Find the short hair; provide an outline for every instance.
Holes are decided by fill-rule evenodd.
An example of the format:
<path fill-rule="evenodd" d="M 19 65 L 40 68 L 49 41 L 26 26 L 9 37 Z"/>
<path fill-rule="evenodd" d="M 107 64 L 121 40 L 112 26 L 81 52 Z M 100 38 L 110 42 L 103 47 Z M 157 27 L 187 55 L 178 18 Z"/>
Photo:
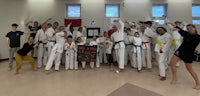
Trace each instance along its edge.
<path fill-rule="evenodd" d="M 159 33 L 158 30 L 159 29 L 163 29 L 166 33 L 167 31 L 167 29 L 163 27 L 157 27 L 156 32 Z"/>
<path fill-rule="evenodd" d="M 18 27 L 18 24 L 14 23 L 10 26 L 13 26 Z"/>
<path fill-rule="evenodd" d="M 191 27 L 195 28 L 195 32 L 198 33 L 195 25 L 193 24 L 188 24 L 186 27 L 192 26 Z"/>
<path fill-rule="evenodd" d="M 72 35 L 69 35 L 67 38 L 67 39 L 72 38 Z"/>

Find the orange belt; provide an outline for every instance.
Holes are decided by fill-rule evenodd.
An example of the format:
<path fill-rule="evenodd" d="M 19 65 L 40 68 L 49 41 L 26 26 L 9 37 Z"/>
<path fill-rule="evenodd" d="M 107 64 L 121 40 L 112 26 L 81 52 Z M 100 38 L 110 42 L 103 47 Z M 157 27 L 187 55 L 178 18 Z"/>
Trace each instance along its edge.
<path fill-rule="evenodd" d="M 145 45 L 151 42 L 142 42 L 143 46 L 144 44 L 147 49 L 147 45 Z"/>

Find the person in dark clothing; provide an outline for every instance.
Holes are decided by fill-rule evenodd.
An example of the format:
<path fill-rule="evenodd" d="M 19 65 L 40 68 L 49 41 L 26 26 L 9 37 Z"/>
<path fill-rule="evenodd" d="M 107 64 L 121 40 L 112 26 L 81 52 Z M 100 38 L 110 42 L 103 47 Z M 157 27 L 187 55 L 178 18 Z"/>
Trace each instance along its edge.
<path fill-rule="evenodd" d="M 192 67 L 194 52 L 200 41 L 200 35 L 197 34 L 197 31 L 195 25 L 191 24 L 188 24 L 187 27 L 187 31 L 185 31 L 179 27 L 174 24 L 170 22 L 167 24 L 170 24 L 179 30 L 178 32 L 180 33 L 183 38 L 183 42 L 180 47 L 176 50 L 171 60 L 171 62 L 170 62 L 173 75 L 173 77 L 171 83 L 171 84 L 175 84 L 177 80 L 176 71 L 177 71 L 176 67 L 176 63 L 181 60 L 183 60 L 188 71 L 192 76 L 194 78 L 196 85 L 195 84 L 194 89 L 200 89 L 200 85 L 198 77 L 196 73 Z"/>
<path fill-rule="evenodd" d="M 33 70 L 35 69 L 35 61 L 32 56 L 27 55 L 31 50 L 39 46 L 37 45 L 40 43 L 33 44 L 34 40 L 34 38 L 30 36 L 27 43 L 24 44 L 22 49 L 19 50 L 15 55 L 15 59 L 18 64 L 16 69 L 16 73 L 14 74 L 18 74 L 20 69 L 22 68 L 23 64 L 23 60 L 26 60 L 30 62 Z"/>

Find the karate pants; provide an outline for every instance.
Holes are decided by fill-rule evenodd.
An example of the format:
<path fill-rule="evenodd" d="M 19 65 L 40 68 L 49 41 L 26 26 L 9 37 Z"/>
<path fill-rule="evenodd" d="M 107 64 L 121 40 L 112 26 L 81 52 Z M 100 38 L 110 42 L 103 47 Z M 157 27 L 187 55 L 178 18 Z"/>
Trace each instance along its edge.
<path fill-rule="evenodd" d="M 138 68 L 138 70 L 141 70 L 142 68 L 142 54 L 141 47 L 135 47 L 136 49 L 136 53 L 135 51 L 133 55 L 134 59 L 133 57 L 134 61 L 133 59 L 134 65 L 133 66 L 134 68 Z"/>
<path fill-rule="evenodd" d="M 166 75 L 166 70 L 168 66 L 167 61 L 167 53 L 169 52 L 165 52 L 163 53 L 157 53 L 158 55 L 158 62 L 160 74 L 160 76 L 165 77 Z"/>
<path fill-rule="evenodd" d="M 43 66 L 41 65 L 45 65 L 46 67 L 47 61 L 47 56 L 48 58 L 47 54 L 48 56 L 47 49 L 47 48 L 44 44 L 40 43 L 38 49 L 37 63 L 37 67 L 40 68 Z"/>
<path fill-rule="evenodd" d="M 66 55 L 65 68 L 66 70 L 71 69 L 71 70 L 75 69 L 75 68 L 74 64 L 75 66 L 74 61 L 74 55 L 75 55 L 73 50 L 68 50 L 67 52 L 66 50 L 66 54 L 65 57 Z"/>
<path fill-rule="evenodd" d="M 142 49 L 142 61 L 143 67 L 146 67 L 150 69 L 152 68 L 152 65 L 151 58 L 152 60 L 151 55 L 151 48 L 145 48 L 147 49 Z"/>
<path fill-rule="evenodd" d="M 99 48 L 99 59 L 100 63 L 107 63 L 107 59 L 105 50 L 106 50 L 104 46 L 103 48 Z"/>
<path fill-rule="evenodd" d="M 124 65 L 127 66 L 128 64 L 127 65 L 129 59 L 130 61 L 130 63 L 133 68 L 133 51 L 132 50 L 133 46 L 131 45 L 129 45 L 125 47 L 125 52 L 124 61 Z"/>
<path fill-rule="evenodd" d="M 47 45 L 48 49 L 47 48 L 48 52 L 48 56 L 50 56 L 52 49 L 55 44 L 56 43 L 52 42 L 49 41 Z M 48 59 L 49 59 L 49 58 L 48 57 Z"/>
<path fill-rule="evenodd" d="M 116 58 L 118 63 L 118 65 L 120 69 L 124 69 L 124 56 L 125 48 L 121 47 L 117 49 L 115 49 Z"/>
<path fill-rule="evenodd" d="M 53 64 L 54 59 L 55 61 L 55 70 L 59 70 L 59 65 L 60 67 L 62 53 L 57 52 L 56 50 L 52 50 L 52 51 L 49 57 L 48 61 L 46 65 L 45 70 L 50 70 Z"/>

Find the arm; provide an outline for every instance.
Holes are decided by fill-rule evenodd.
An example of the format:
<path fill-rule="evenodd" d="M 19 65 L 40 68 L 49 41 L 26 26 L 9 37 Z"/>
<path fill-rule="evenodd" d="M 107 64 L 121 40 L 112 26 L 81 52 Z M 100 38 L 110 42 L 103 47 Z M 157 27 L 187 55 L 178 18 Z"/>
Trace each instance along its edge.
<path fill-rule="evenodd" d="M 47 25 L 47 21 L 48 23 L 51 19 L 52 18 L 48 18 L 45 22 L 43 22 L 41 26 L 45 25 L 46 23 Z"/>
<path fill-rule="evenodd" d="M 24 25 L 28 27 L 30 23 L 34 22 L 33 21 L 29 21 Z"/>
<path fill-rule="evenodd" d="M 39 41 L 40 33 L 40 32 L 39 30 L 36 34 L 35 39 L 34 43 L 35 41 L 35 43 Z"/>
<path fill-rule="evenodd" d="M 33 47 L 33 48 L 37 48 L 39 44 L 39 42 L 37 42 Z"/>
<path fill-rule="evenodd" d="M 6 44 L 9 51 L 10 51 L 11 47 L 10 46 L 10 40 L 7 36 L 6 38 Z"/>

